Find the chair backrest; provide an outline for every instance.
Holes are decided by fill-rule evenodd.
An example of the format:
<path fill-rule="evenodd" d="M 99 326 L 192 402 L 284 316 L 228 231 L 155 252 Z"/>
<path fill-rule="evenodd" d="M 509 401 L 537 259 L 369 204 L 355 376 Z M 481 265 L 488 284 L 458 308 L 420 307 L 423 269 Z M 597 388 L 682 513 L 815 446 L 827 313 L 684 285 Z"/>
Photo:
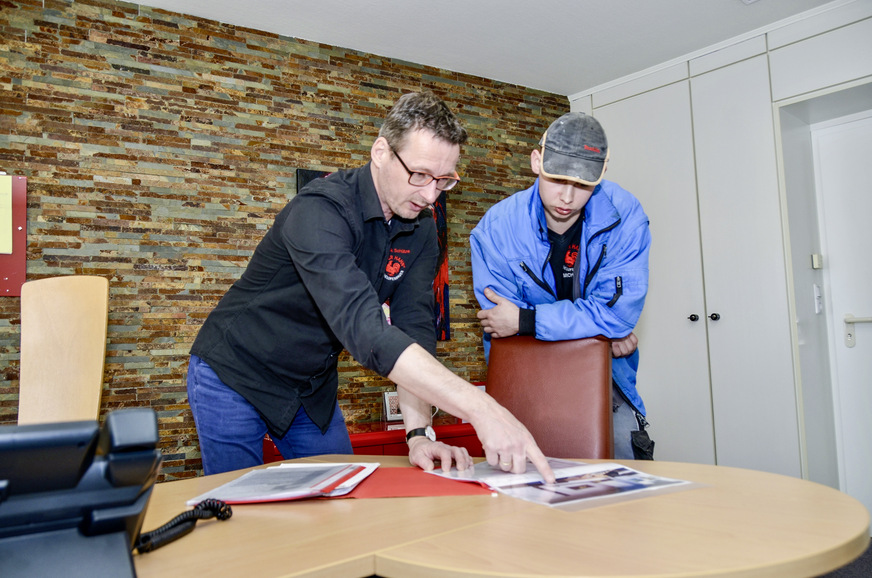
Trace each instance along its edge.
<path fill-rule="evenodd" d="M 102 277 L 73 275 L 29 281 L 21 286 L 21 332 L 18 424 L 25 424 L 98 419 L 105 358 L 108 318 L 108 280 Z"/>
<path fill-rule="evenodd" d="M 562 341 L 542 341 L 530 336 L 517 336 L 491 340 L 486 391 L 526 426 L 545 455 L 556 458 L 613 458 L 611 362 L 611 347 L 609 339 L 601 336 L 583 339 Z"/>

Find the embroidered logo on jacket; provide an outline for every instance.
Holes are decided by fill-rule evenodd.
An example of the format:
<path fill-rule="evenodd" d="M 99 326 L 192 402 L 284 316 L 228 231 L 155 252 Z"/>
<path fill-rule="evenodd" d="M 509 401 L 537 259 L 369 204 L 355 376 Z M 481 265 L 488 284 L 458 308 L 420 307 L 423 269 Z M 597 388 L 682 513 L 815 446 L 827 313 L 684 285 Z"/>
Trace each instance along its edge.
<path fill-rule="evenodd" d="M 389 281 L 398 281 L 403 275 L 405 273 L 406 265 L 403 255 L 411 252 L 407 249 L 391 248 L 390 255 L 385 270 L 385 279 Z"/>

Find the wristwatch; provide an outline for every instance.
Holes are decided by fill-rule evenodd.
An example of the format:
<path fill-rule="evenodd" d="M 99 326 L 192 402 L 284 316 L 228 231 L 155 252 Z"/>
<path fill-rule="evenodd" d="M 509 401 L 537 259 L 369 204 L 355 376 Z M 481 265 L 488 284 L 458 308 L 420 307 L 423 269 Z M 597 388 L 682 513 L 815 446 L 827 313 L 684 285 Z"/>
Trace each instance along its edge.
<path fill-rule="evenodd" d="M 414 437 L 421 436 L 425 436 L 431 441 L 436 441 L 436 437 L 435 432 L 431 426 L 428 426 L 424 428 L 418 428 L 410 430 L 407 434 L 406 437 L 407 442 L 411 440 Z"/>

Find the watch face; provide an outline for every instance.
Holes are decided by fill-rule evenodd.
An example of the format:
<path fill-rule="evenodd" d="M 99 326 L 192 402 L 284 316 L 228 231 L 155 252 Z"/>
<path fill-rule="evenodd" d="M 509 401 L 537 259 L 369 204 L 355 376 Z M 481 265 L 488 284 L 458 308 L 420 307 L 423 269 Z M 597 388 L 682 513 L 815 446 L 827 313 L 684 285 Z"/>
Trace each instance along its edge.
<path fill-rule="evenodd" d="M 427 438 L 431 441 L 436 441 L 436 437 L 435 432 L 431 426 L 427 426 L 425 429 L 425 434 Z"/>

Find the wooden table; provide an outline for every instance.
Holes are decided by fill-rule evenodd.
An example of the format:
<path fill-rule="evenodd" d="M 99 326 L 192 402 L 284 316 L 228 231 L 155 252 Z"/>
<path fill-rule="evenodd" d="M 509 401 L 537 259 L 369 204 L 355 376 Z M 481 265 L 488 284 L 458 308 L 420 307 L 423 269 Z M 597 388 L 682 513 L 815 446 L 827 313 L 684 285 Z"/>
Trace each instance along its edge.
<path fill-rule="evenodd" d="M 455 577 L 488 576 L 546 577 L 553 576 L 816 576 L 844 565 L 860 555 L 869 544 L 869 514 L 857 500 L 828 487 L 795 478 L 742 469 L 670 462 L 618 462 L 651 474 L 697 482 L 701 487 L 570 512 L 507 497 L 475 496 L 314 500 L 235 506 L 230 521 L 199 521 L 194 532 L 152 553 L 133 556 L 139 578 L 203 575 L 257 577 L 294 576 L 339 577 Z M 152 530 L 186 509 L 185 501 L 242 474 L 234 472 L 157 485 L 145 518 L 144 530 Z M 409 465 L 406 458 L 387 456 L 321 456 L 300 461 L 379 461 L 383 467 Z"/>

